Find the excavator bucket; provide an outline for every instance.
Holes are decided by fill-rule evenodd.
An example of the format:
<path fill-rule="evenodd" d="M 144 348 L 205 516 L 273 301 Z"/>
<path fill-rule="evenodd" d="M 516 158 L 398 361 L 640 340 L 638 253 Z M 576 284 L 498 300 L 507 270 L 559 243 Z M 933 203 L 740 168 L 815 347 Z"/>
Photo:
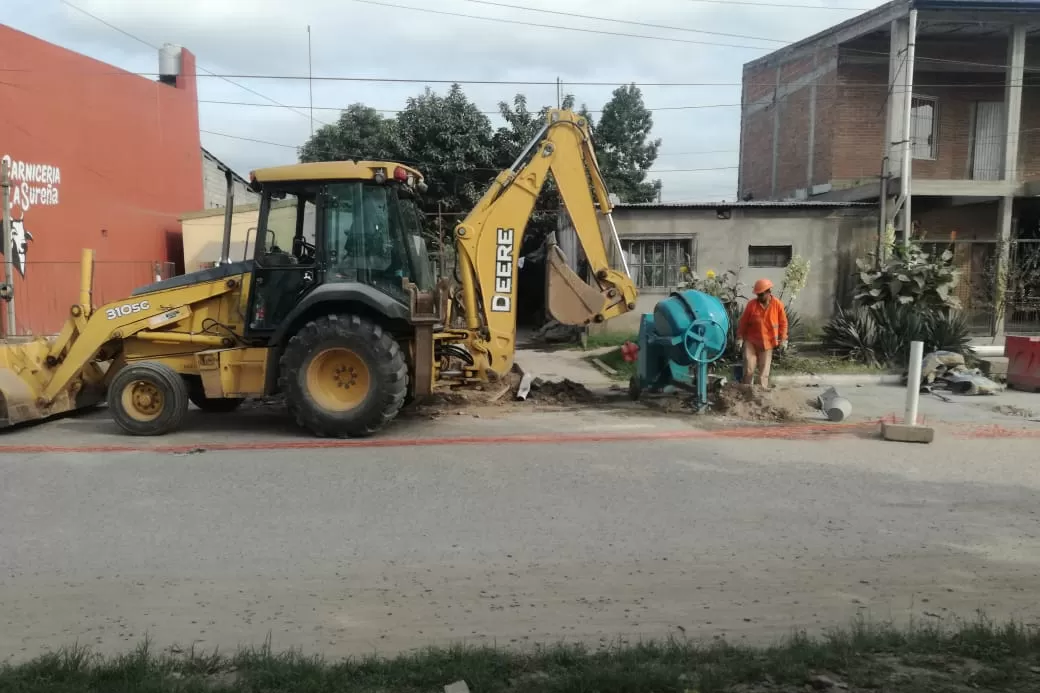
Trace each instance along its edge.
<path fill-rule="evenodd" d="M 63 393 L 49 406 L 41 406 L 40 397 L 45 382 L 43 378 L 47 372 L 44 361 L 49 351 L 49 343 L 44 338 L 20 343 L 6 343 L 0 346 L 0 429 L 45 418 L 77 409 L 77 397 L 73 387 Z"/>
<path fill-rule="evenodd" d="M 591 286 L 585 282 L 568 266 L 566 257 L 557 245 L 550 244 L 546 255 L 547 309 L 554 319 L 564 325 L 586 325 L 605 308 L 606 300 L 598 288 Z"/>
<path fill-rule="evenodd" d="M 107 364 L 94 361 L 86 364 L 69 383 L 52 401 L 46 402 L 42 395 L 53 373 L 54 360 L 48 361 L 56 341 L 67 339 L 75 330 L 75 318 L 70 318 L 58 338 L 39 338 L 23 340 L 9 340 L 0 342 L 0 429 L 44 419 L 93 406 L 105 399 Z M 93 251 L 84 250 L 82 254 L 80 304 L 73 309 L 73 316 L 89 314 L 93 271 Z"/>

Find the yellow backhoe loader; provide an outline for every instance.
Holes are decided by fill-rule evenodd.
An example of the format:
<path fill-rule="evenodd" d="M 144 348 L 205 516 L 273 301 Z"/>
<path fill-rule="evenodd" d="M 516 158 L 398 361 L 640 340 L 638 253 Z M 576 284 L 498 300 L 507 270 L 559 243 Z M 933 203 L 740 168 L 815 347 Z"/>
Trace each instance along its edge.
<path fill-rule="evenodd" d="M 41 419 L 104 401 L 121 430 L 133 435 L 161 435 L 179 428 L 190 402 L 208 412 L 231 412 L 245 399 L 282 394 L 296 422 L 317 436 L 360 436 L 374 433 L 396 416 L 407 398 L 427 395 L 439 384 L 497 380 L 511 371 L 515 350 L 518 248 L 538 195 L 551 172 L 590 264 L 592 285 L 570 269 L 556 244 L 549 244 L 546 275 L 549 312 L 563 324 L 582 325 L 605 320 L 635 309 L 636 296 L 610 216 L 611 204 L 596 161 L 587 121 L 569 110 L 555 110 L 512 167 L 500 173 L 478 204 L 455 229 L 456 283 L 435 281 L 415 197 L 426 187 L 420 171 L 398 163 L 374 161 L 320 162 L 253 171 L 251 185 L 261 196 L 253 259 L 230 259 L 232 196 L 230 185 L 220 263 L 215 266 L 139 288 L 128 298 L 95 309 L 91 301 L 93 251 L 83 251 L 80 296 L 59 336 L 0 348 L 0 427 Z M 612 269 L 604 237 L 614 241 L 622 268 Z"/>

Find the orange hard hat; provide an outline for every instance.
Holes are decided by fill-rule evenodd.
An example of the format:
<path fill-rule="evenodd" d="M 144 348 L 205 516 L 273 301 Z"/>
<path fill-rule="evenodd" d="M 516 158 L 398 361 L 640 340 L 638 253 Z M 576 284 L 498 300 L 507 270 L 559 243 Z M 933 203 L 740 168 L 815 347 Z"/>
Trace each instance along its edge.
<path fill-rule="evenodd" d="M 768 278 L 761 278 L 754 283 L 753 292 L 755 295 L 759 295 L 773 289 L 773 284 Z"/>

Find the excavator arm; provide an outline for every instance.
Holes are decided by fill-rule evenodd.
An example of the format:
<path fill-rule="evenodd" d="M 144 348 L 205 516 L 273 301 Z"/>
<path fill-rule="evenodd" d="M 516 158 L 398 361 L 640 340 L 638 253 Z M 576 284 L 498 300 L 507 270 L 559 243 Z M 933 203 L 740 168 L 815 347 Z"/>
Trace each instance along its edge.
<path fill-rule="evenodd" d="M 455 229 L 459 271 L 469 351 L 473 355 L 475 372 L 502 376 L 512 367 L 516 339 L 518 251 L 538 196 L 551 172 L 588 261 L 595 285 L 588 284 L 569 268 L 558 246 L 551 244 L 546 257 L 548 311 L 562 324 L 585 325 L 610 319 L 635 309 L 637 292 L 627 268 L 611 215 L 612 207 L 594 152 L 589 125 L 585 118 L 569 110 L 551 110 L 546 123 L 510 168 L 500 173 L 477 205 Z M 622 260 L 624 272 L 611 268 L 601 222 L 606 226 Z"/>

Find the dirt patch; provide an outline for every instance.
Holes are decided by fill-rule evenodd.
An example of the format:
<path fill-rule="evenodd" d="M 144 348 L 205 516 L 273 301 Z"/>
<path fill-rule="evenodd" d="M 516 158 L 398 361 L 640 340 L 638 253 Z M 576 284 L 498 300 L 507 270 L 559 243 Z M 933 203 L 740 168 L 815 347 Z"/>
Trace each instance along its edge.
<path fill-rule="evenodd" d="M 402 412 L 403 417 L 433 418 L 449 413 L 460 413 L 477 410 L 506 407 L 514 403 L 521 376 L 515 372 L 511 372 L 499 382 L 453 388 L 442 388 L 427 396 L 408 405 Z"/>
<path fill-rule="evenodd" d="M 993 412 L 1007 416 L 1018 417 L 1030 419 L 1037 416 L 1035 412 L 1012 405 L 1005 404 L 992 407 Z"/>
<path fill-rule="evenodd" d="M 777 389 L 766 391 L 730 382 L 718 392 L 712 404 L 712 410 L 723 415 L 750 421 L 782 422 L 800 419 L 810 410 L 804 393 L 789 389 Z"/>

